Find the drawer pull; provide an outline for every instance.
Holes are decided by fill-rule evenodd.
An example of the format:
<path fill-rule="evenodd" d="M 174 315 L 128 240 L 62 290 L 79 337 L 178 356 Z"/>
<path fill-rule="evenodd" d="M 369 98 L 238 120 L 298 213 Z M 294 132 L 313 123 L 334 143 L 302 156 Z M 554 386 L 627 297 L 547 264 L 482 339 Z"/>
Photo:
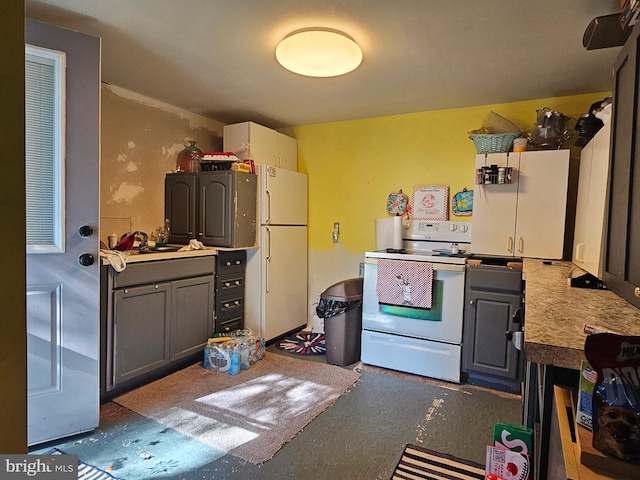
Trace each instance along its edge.
<path fill-rule="evenodd" d="M 240 304 L 240 302 L 236 300 L 234 303 L 236 306 Z"/>
<path fill-rule="evenodd" d="M 240 260 L 237 260 L 235 263 L 236 265 L 240 265 L 241 264 Z"/>
<path fill-rule="evenodd" d="M 237 286 L 239 286 L 241 284 L 240 281 L 236 281 L 235 284 Z"/>
<path fill-rule="evenodd" d="M 226 264 L 226 266 L 231 266 L 231 262 L 227 261 Z"/>
<path fill-rule="evenodd" d="M 228 287 L 232 286 L 231 285 L 230 282 L 225 282 L 225 286 Z"/>

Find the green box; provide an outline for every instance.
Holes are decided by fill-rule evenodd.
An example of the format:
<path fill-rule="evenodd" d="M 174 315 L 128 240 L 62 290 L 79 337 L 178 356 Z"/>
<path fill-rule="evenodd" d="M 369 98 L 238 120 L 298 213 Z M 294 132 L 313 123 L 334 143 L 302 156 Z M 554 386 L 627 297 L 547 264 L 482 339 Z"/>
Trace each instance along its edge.
<path fill-rule="evenodd" d="M 533 429 L 519 425 L 497 422 L 494 427 L 494 446 L 515 452 L 526 454 L 532 457 L 533 453 Z"/>

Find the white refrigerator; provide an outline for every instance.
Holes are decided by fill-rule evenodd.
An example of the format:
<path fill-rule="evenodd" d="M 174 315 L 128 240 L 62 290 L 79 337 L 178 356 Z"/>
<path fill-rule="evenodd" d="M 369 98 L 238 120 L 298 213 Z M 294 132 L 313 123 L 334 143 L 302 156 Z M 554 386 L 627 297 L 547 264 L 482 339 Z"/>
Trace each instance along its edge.
<path fill-rule="evenodd" d="M 308 324 L 307 279 L 307 174 L 266 165 L 258 165 L 258 204 L 259 217 L 258 248 L 247 250 L 245 326 L 262 335 L 267 342 L 304 327 Z"/>

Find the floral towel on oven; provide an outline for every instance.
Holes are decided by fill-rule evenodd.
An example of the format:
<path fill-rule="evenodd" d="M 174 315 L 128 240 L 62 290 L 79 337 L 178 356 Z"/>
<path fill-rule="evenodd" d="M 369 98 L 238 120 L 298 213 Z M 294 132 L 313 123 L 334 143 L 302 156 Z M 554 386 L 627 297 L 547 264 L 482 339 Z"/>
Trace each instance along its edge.
<path fill-rule="evenodd" d="M 376 291 L 379 303 L 429 309 L 432 307 L 433 267 L 432 263 L 408 261 L 378 259 L 377 266 L 377 278 Z"/>

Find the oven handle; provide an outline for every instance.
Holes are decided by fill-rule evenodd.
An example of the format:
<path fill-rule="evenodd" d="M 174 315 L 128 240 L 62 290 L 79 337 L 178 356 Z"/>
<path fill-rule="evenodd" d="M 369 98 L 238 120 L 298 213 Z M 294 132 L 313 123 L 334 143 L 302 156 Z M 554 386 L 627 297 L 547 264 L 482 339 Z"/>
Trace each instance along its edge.
<path fill-rule="evenodd" d="M 465 265 L 455 264 L 448 264 L 432 263 L 434 271 L 444 271 L 465 272 Z M 379 259 L 373 258 L 365 257 L 364 263 L 369 264 L 377 264 Z M 416 262 L 418 261 L 412 260 L 399 260 L 401 261 Z"/>

